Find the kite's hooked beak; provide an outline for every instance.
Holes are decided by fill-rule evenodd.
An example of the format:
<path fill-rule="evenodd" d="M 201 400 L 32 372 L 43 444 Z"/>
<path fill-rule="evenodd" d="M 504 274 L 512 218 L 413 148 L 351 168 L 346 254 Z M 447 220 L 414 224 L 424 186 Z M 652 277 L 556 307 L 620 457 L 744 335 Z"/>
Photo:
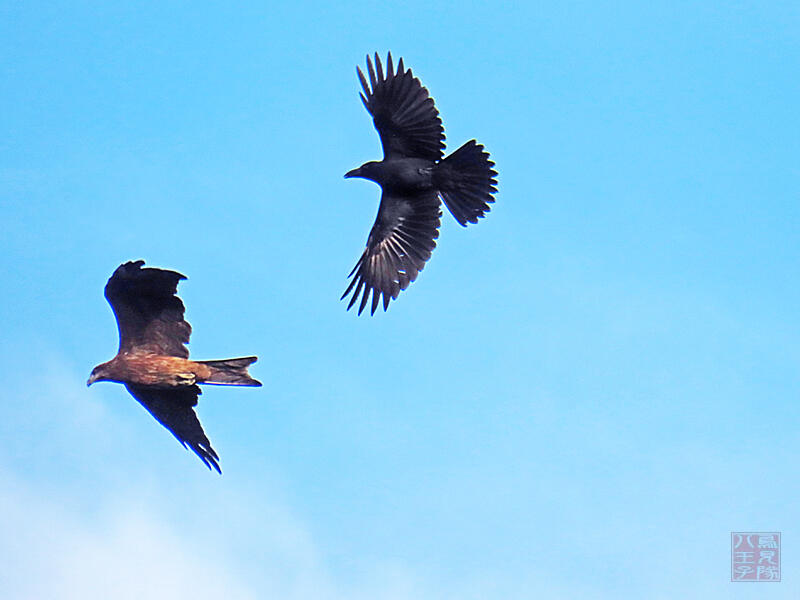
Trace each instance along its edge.
<path fill-rule="evenodd" d="M 357 177 L 361 176 L 361 169 L 360 167 L 347 172 L 344 176 L 344 178 L 350 178 Z"/>
<path fill-rule="evenodd" d="M 91 386 L 93 383 L 97 381 L 98 377 L 99 376 L 94 373 L 92 373 L 89 378 L 87 382 L 87 387 Z"/>

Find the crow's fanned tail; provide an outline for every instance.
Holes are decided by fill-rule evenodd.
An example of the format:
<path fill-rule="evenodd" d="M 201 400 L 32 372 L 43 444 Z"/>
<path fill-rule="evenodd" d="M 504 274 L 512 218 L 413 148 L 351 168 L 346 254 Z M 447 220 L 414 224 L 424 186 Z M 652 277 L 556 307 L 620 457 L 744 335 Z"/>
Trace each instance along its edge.
<path fill-rule="evenodd" d="M 468 223 L 475 223 L 491 210 L 489 205 L 495 201 L 492 195 L 497 192 L 494 166 L 483 146 L 474 140 L 470 140 L 438 164 L 434 174 L 434 181 L 445 204 L 453 216 L 461 225 L 466 227 Z"/>

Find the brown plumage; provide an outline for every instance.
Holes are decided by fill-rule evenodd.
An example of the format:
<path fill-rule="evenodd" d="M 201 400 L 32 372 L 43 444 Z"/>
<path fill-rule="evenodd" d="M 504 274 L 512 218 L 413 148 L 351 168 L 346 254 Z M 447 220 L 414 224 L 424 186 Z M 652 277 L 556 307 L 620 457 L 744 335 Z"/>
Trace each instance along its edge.
<path fill-rule="evenodd" d="M 192 327 L 184 319 L 184 305 L 176 295 L 178 282 L 186 277 L 174 271 L 143 267 L 144 261 L 126 262 L 115 270 L 105 288 L 105 296 L 113 309 L 118 325 L 120 343 L 118 353 L 113 359 L 94 368 L 86 385 L 99 381 L 122 382 L 130 393 L 166 428 L 184 445 L 196 453 L 203 463 L 221 473 L 217 455 L 206 436 L 194 410 L 200 390 L 197 384 L 261 386 L 260 382 L 248 376 L 247 367 L 257 360 L 255 356 L 231 359 L 203 361 L 189 361 L 189 352 L 185 345 L 189 342 Z"/>

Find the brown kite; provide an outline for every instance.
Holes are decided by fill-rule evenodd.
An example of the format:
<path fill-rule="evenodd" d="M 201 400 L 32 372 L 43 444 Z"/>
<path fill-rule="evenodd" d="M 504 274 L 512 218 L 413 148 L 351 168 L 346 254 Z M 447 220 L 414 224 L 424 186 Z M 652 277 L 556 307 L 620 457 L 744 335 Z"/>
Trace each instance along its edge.
<path fill-rule="evenodd" d="M 122 382 L 136 400 L 186 447 L 194 451 L 207 467 L 221 473 L 217 455 L 206 436 L 193 408 L 201 391 L 197 384 L 261 386 L 260 382 L 250 377 L 246 368 L 257 360 L 255 356 L 222 360 L 188 361 L 189 352 L 185 345 L 189 342 L 191 327 L 184 319 L 184 305 L 176 295 L 178 282 L 187 277 L 174 271 L 143 267 L 144 261 L 126 262 L 116 269 L 105 287 L 105 296 L 112 308 L 117 321 L 120 341 L 118 353 L 113 359 L 94 368 L 86 385 L 99 381 Z"/>

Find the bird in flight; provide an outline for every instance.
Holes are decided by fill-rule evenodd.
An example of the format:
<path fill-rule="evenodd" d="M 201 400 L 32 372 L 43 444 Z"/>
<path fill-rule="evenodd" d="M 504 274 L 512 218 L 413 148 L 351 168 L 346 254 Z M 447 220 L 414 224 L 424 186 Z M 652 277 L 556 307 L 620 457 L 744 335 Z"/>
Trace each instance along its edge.
<path fill-rule="evenodd" d="M 379 56 L 375 52 L 375 65 L 367 55 L 368 80 L 357 66 L 357 72 L 363 91 L 360 96 L 379 134 L 383 149 L 383 160 L 368 162 L 345 174 L 345 178 L 360 177 L 376 182 L 383 190 L 376 220 L 370 232 L 365 250 L 349 275 L 352 279 L 341 299 L 352 293 L 348 310 L 361 298 L 358 313 L 362 313 L 371 296 L 371 315 L 382 301 L 385 312 L 390 302 L 414 281 L 435 248 L 440 224 L 440 198 L 460 225 L 475 223 L 489 211 L 497 191 L 494 166 L 483 146 L 471 139 L 447 157 L 443 157 L 445 135 L 439 114 L 427 90 L 399 59 L 396 70 L 389 52 L 385 72 Z"/>
<path fill-rule="evenodd" d="M 182 445 L 191 449 L 209 469 L 213 468 L 220 474 L 219 458 L 209 442 L 194 410 L 201 391 L 197 384 L 261 386 L 260 382 L 250 377 L 246 368 L 257 360 L 255 356 L 221 360 L 191 361 L 185 344 L 189 342 L 191 327 L 184 319 L 184 305 L 176 294 L 178 282 L 187 278 L 174 271 L 143 267 L 144 261 L 126 262 L 116 269 L 105 287 L 105 295 L 116 317 L 119 333 L 119 350 L 113 359 L 94 368 L 87 382 L 87 387 L 97 381 L 110 381 L 122 383 L 136 400 L 158 421 L 175 436 Z"/>

